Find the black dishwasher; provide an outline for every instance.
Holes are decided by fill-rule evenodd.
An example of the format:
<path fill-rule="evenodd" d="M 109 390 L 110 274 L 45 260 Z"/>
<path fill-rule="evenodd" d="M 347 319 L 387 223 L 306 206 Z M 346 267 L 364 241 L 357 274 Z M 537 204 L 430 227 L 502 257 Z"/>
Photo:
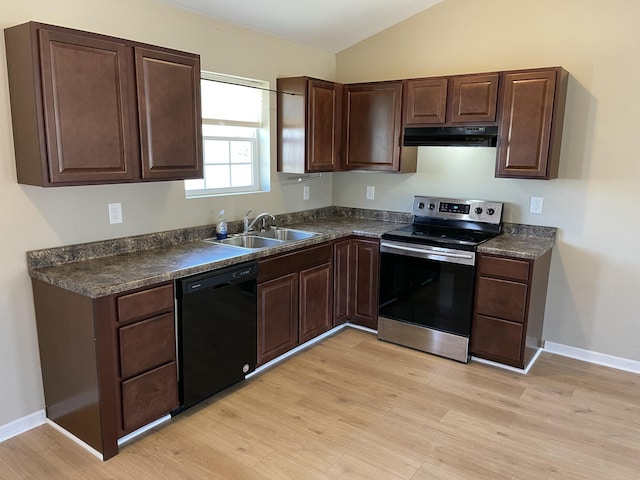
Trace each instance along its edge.
<path fill-rule="evenodd" d="M 180 405 L 175 414 L 244 379 L 246 374 L 255 370 L 257 361 L 257 262 L 248 262 L 177 280 L 176 287 L 178 308 L 177 327 L 179 386 L 179 397 Z"/>

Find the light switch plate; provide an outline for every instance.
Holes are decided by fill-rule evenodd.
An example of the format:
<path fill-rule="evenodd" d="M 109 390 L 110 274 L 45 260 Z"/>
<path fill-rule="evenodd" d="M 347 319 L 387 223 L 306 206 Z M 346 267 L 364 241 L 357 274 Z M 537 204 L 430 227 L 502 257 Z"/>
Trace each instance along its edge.
<path fill-rule="evenodd" d="M 303 200 L 309 200 L 310 196 L 310 189 L 308 185 L 304 185 L 303 188 Z"/>
<path fill-rule="evenodd" d="M 544 201 L 543 197 L 533 197 L 532 195 L 530 205 L 530 213 L 535 214 L 542 214 L 543 212 L 543 201 Z"/>

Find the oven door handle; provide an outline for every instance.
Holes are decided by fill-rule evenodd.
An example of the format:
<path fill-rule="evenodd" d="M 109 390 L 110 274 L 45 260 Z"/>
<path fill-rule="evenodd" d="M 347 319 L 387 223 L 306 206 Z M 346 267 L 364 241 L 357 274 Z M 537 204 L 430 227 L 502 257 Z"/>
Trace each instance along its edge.
<path fill-rule="evenodd" d="M 381 251 L 390 253 L 394 250 L 404 252 L 416 253 L 425 258 L 434 257 L 439 257 L 436 259 L 443 259 L 443 261 L 448 261 L 445 259 L 452 259 L 449 261 L 456 263 L 463 263 L 473 265 L 475 257 L 473 253 L 464 254 L 451 252 L 445 252 L 437 250 L 431 250 L 424 248 L 417 248 L 383 242 L 381 242 Z"/>

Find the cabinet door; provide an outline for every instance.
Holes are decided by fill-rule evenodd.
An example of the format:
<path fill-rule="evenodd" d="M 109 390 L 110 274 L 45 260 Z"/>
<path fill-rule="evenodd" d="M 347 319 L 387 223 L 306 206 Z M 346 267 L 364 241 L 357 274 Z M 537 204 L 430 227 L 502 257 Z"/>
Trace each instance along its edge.
<path fill-rule="evenodd" d="M 257 289 L 258 299 L 258 365 L 261 365 L 294 348 L 298 345 L 298 273 L 292 273 L 276 279 L 259 284 Z"/>
<path fill-rule="evenodd" d="M 132 143 L 132 113 L 135 109 L 135 101 L 130 94 L 128 80 L 132 74 L 132 65 L 124 43 L 55 30 L 39 29 L 42 93 L 47 157 L 48 179 L 51 184 L 69 184 L 104 183 L 130 180 L 138 176 L 139 167 Z"/>
<path fill-rule="evenodd" d="M 448 81 L 446 78 L 429 78 L 431 79 L 411 80 L 407 82 L 407 91 L 405 107 L 405 125 L 436 124 L 444 124 L 446 120 L 447 93 Z"/>
<path fill-rule="evenodd" d="M 462 76 L 464 77 L 454 77 L 451 82 L 452 84 L 452 93 L 450 119 L 452 123 L 463 123 L 496 122 L 497 96 L 499 75 L 497 74 Z"/>
<path fill-rule="evenodd" d="M 135 47 L 136 76 L 142 161 L 142 179 L 171 179 L 202 178 L 202 160 L 201 108 L 200 101 L 200 65 L 199 56 L 165 52 L 166 51 Z"/>
<path fill-rule="evenodd" d="M 332 264 L 328 263 L 319 266 L 304 270 L 299 273 L 299 342 L 303 343 L 329 330 L 333 323 L 333 299 Z"/>
<path fill-rule="evenodd" d="M 496 172 L 496 177 L 541 178 L 551 178 L 549 167 L 552 126 L 557 73 L 553 70 L 506 74 L 502 92 L 502 111 L 499 130 L 498 157 Z"/>
<path fill-rule="evenodd" d="M 338 325 L 344 323 L 349 319 L 352 308 L 352 287 L 352 274 L 353 268 L 352 263 L 351 244 L 351 240 L 344 240 L 346 241 L 337 242 L 334 246 L 333 264 L 334 272 L 334 325 Z"/>
<path fill-rule="evenodd" d="M 369 84 L 354 84 L 345 86 L 345 124 L 344 165 L 346 169 L 360 169 L 382 171 L 401 171 L 400 159 L 402 82 L 380 82 Z"/>
<path fill-rule="evenodd" d="M 352 293 L 353 291 L 353 323 L 375 329 L 377 329 L 378 305 L 379 250 L 379 242 L 376 240 L 363 240 L 359 239 L 353 241 L 354 269 Z"/>
<path fill-rule="evenodd" d="M 340 86 L 331 82 L 325 82 L 309 78 L 307 98 L 308 117 L 307 122 L 307 154 L 306 171 L 311 172 L 317 172 L 332 171 L 340 166 L 339 156 L 341 113 L 340 108 Z"/>

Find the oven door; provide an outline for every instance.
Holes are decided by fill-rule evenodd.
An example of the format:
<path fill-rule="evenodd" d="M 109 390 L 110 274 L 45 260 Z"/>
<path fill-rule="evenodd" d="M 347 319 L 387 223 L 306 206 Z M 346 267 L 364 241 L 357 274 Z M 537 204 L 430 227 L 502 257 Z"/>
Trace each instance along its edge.
<path fill-rule="evenodd" d="M 471 327 L 475 274 L 475 252 L 459 251 L 450 249 L 397 242 L 383 241 L 381 243 L 381 259 L 379 293 L 379 317 L 403 322 L 469 338 Z"/>

